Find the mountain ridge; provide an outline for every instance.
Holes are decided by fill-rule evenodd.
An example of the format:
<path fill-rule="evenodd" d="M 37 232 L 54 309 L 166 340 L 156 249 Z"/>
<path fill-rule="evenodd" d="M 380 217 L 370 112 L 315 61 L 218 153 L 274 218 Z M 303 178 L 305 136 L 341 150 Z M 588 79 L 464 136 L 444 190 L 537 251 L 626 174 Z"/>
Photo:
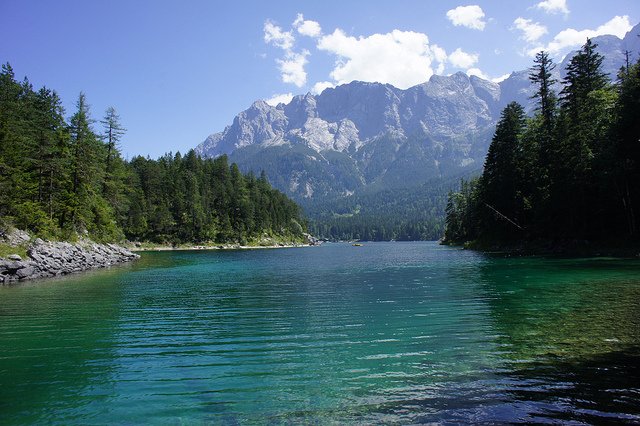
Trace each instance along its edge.
<path fill-rule="evenodd" d="M 534 88 L 529 80 L 529 70 L 513 71 L 508 78 L 498 83 L 460 72 L 446 76 L 433 74 L 428 81 L 406 89 L 400 89 L 388 84 L 356 81 L 324 90 L 316 96 L 310 93 L 294 96 L 290 102 L 273 106 L 260 99 L 237 115 L 231 124 L 222 131 L 211 135 L 195 149 L 197 154 L 207 157 L 226 155 L 244 171 L 265 172 L 274 186 L 291 196 L 307 208 L 310 217 L 317 216 L 318 202 L 329 202 L 366 191 L 416 187 L 427 181 L 474 173 L 481 169 L 496 124 L 504 107 L 512 100 L 521 103 L 530 114 L 535 108 Z M 624 50 L 632 51 L 632 60 L 636 61 L 640 47 L 640 25 L 636 25 L 623 39 L 613 36 L 594 37 L 598 52 L 605 57 L 603 68 L 613 79 L 624 62 Z M 575 52 L 571 52 L 559 63 L 554 71 L 556 80 L 561 81 L 566 66 Z"/>

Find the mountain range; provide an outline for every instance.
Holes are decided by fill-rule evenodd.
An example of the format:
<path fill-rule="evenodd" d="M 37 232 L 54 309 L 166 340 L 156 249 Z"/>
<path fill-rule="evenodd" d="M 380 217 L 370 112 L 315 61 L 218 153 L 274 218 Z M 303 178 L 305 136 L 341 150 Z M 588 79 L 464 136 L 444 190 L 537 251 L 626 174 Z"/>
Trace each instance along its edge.
<path fill-rule="evenodd" d="M 426 82 L 404 90 L 386 84 L 355 81 L 325 90 L 319 95 L 308 94 L 296 96 L 287 104 L 272 106 L 260 99 L 236 117 L 222 132 L 212 134 L 196 147 L 196 153 L 206 157 L 215 157 L 225 154 L 244 171 L 265 172 L 273 185 L 301 203 L 311 218 L 318 220 L 332 220 L 375 212 L 384 214 L 384 207 L 375 201 L 377 193 L 402 193 L 405 198 L 415 187 L 415 192 L 423 194 L 425 185 L 441 188 L 441 192 L 454 185 L 458 177 L 478 172 L 481 168 L 497 121 L 503 108 L 510 102 L 518 101 L 531 113 L 535 106 L 531 96 L 535 91 L 528 78 L 529 70 L 512 72 L 509 77 L 498 83 L 459 72 L 450 76 L 434 75 Z M 610 35 L 594 37 L 598 52 L 604 56 L 603 68 L 613 79 L 625 61 L 625 51 L 631 52 L 631 60 L 637 60 L 640 49 L 640 25 L 636 25 L 623 39 Z M 439 193 L 428 204 L 420 207 L 440 214 L 443 208 L 444 196 Z M 556 77 L 560 81 L 573 54 L 569 54 L 555 69 Z M 352 211 L 345 211 L 345 206 L 351 206 Z"/>

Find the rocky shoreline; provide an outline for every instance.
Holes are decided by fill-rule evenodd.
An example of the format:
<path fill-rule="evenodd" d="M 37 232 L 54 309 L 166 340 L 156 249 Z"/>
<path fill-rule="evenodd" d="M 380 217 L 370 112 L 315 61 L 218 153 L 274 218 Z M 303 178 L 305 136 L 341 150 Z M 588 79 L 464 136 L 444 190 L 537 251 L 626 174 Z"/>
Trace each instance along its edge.
<path fill-rule="evenodd" d="M 112 244 L 100 244 L 90 241 L 82 241 L 74 244 L 66 242 L 47 242 L 37 238 L 27 249 L 28 259 L 23 259 L 18 255 L 10 255 L 5 259 L 0 258 L 0 283 L 5 285 L 13 282 L 34 279 L 51 277 L 98 268 L 108 267 L 117 264 L 131 261 L 140 257 L 125 248 Z"/>
<path fill-rule="evenodd" d="M 248 250 L 257 249 L 296 248 L 317 246 L 324 242 L 307 233 L 303 233 L 304 238 L 304 242 L 296 241 L 279 241 L 271 237 L 265 236 L 252 244 L 229 243 L 217 244 L 212 243 L 194 244 L 175 245 L 161 244 L 153 244 L 138 242 L 130 242 L 125 246 L 133 252 L 146 251 L 164 251 L 183 250 L 187 251 L 194 250 L 237 250 L 248 249 Z"/>

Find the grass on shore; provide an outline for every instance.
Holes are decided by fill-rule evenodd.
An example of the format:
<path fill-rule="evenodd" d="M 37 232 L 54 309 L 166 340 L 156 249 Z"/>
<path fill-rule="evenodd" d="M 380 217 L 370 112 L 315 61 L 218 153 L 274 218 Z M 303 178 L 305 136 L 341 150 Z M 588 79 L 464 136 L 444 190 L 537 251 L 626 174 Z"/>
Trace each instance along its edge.
<path fill-rule="evenodd" d="M 0 243 L 0 258 L 6 258 L 10 255 L 15 254 L 19 255 L 23 259 L 27 259 L 27 246 L 25 245 L 12 246 L 6 243 Z"/>

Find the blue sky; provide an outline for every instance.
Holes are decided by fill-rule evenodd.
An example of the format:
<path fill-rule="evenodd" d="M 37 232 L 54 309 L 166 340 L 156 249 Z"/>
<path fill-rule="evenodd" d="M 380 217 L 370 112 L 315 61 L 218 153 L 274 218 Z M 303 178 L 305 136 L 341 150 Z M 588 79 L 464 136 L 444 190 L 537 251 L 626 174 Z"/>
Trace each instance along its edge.
<path fill-rule="evenodd" d="M 390 83 L 402 88 L 428 80 L 429 75 L 462 71 L 495 79 L 531 65 L 531 54 L 544 47 L 558 59 L 584 42 L 586 37 L 608 32 L 621 36 L 640 20 L 640 0 L 538 0 L 430 1 L 424 0 L 370 1 L 162 1 L 0 0 L 0 61 L 11 63 L 18 78 L 28 77 L 35 87 L 45 85 L 59 92 L 70 116 L 79 91 L 85 91 L 95 119 L 100 119 L 108 106 L 116 107 L 127 130 L 122 142 L 122 152 L 129 157 L 140 154 L 155 157 L 169 151 L 186 151 L 232 122 L 234 116 L 258 98 L 273 102 L 356 79 Z"/>

